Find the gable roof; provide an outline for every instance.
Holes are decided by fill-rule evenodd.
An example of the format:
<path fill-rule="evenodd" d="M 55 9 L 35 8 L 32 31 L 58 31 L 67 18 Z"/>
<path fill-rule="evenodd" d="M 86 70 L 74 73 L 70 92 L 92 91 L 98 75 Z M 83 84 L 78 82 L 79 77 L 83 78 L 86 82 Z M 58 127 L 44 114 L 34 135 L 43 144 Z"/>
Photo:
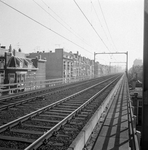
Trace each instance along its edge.
<path fill-rule="evenodd" d="M 12 56 L 9 60 L 7 64 L 7 68 L 10 69 L 33 69 L 37 70 L 38 69 L 34 67 L 36 66 L 34 66 L 32 61 L 30 60 L 32 59 L 26 58 L 21 58 L 16 56 Z"/>

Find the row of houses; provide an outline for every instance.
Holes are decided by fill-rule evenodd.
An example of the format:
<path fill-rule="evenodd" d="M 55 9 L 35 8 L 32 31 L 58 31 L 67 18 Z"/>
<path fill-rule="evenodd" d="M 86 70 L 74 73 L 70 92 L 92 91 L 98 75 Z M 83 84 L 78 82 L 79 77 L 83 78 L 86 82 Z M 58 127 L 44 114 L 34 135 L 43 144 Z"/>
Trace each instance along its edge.
<path fill-rule="evenodd" d="M 47 52 L 40 52 L 26 54 L 22 52 L 20 48 L 18 51 L 12 49 L 11 44 L 7 50 L 5 47 L 0 47 L 0 84 L 9 84 L 16 83 L 15 87 L 18 88 L 19 85 L 19 90 L 21 90 L 21 83 L 28 82 L 26 83 L 31 84 L 35 83 L 36 85 L 35 86 L 40 88 L 45 86 L 43 83 L 41 87 L 41 82 L 49 79 L 53 79 L 62 78 L 67 80 L 71 80 L 73 78 L 77 79 L 78 78 L 90 78 L 97 77 L 109 74 L 113 68 L 111 70 L 110 66 L 106 66 L 94 61 L 82 56 L 77 52 L 78 53 L 66 52 L 63 48 L 55 49 L 54 53 L 53 51 Z M 27 90 L 27 88 L 22 88 L 23 90 Z M 30 87 L 30 85 L 27 86 Z"/>
<path fill-rule="evenodd" d="M 7 90 L 9 89 L 7 88 L 13 89 L 11 88 L 16 89 L 12 91 L 15 92 L 17 92 L 26 90 L 30 90 L 30 87 L 34 87 L 35 80 L 36 81 L 41 81 L 46 80 L 45 70 L 45 66 L 46 60 L 34 58 L 32 59 L 26 57 L 26 54 L 21 52 L 21 49 L 17 50 L 19 51 L 13 50 L 12 49 L 10 45 L 9 49 L 7 49 L 4 47 L 0 47 L 0 84 L 1 84 L 0 88 L 0 92 L 1 94 L 3 90 L 3 94 L 7 94 L 11 92 Z M 27 83 L 27 84 L 24 89 L 24 82 Z M 40 86 L 40 83 L 36 83 L 37 85 L 35 86 Z M 11 86 L 6 86 L 9 85 Z"/>
<path fill-rule="evenodd" d="M 65 50 L 63 48 L 59 48 L 52 52 L 53 51 L 47 52 L 42 52 L 30 53 L 26 56 L 29 58 L 33 58 L 38 57 L 36 58 L 46 59 L 46 79 L 61 78 L 69 78 L 73 77 L 77 78 L 84 77 L 90 77 L 88 78 L 98 77 L 116 72 L 116 70 L 115 66 L 105 65 L 101 64 L 98 62 L 93 62 L 95 61 L 85 57 L 84 57 L 79 54 L 79 52 L 75 53 L 63 51 Z"/>
<path fill-rule="evenodd" d="M 69 52 L 65 52 L 64 49 L 55 49 L 55 52 L 49 51 L 51 52 L 43 52 L 31 53 L 26 57 L 31 58 L 37 57 L 38 58 L 46 59 L 46 79 L 57 78 L 64 78 L 79 77 L 77 78 L 84 76 L 94 77 L 94 61 L 87 58 L 81 56 L 78 52 L 76 53 Z"/>

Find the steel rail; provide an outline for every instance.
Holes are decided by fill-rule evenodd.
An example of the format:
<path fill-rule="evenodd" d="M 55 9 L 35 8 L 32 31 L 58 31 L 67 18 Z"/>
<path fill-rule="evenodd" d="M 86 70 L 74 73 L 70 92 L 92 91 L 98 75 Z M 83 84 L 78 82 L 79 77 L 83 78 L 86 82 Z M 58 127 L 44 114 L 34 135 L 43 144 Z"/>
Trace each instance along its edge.
<path fill-rule="evenodd" d="M 60 86 L 59 85 L 57 86 L 53 86 L 42 88 L 29 91 L 19 92 L 21 93 L 15 93 L 15 96 L 14 94 L 5 96 L 0 96 L 0 101 L 2 101 L 6 99 L 7 99 L 11 98 L 9 99 L 21 96 L 24 96 L 24 94 L 28 95 L 27 94 L 37 93 L 35 92 L 40 92 L 52 89 L 59 87 L 63 87 L 64 86 L 70 85 L 74 85 L 78 83 L 79 82 L 80 84 L 84 82 L 86 82 L 86 83 L 90 81 L 93 81 L 94 80 L 95 82 L 96 78 L 94 78 L 92 79 L 83 80 L 74 82 L 73 82 L 61 84 Z M 100 77 L 103 78 L 108 76 L 102 76 L 104 77 Z M 55 82 L 51 83 L 52 84 Z"/>
<path fill-rule="evenodd" d="M 47 94 L 48 93 L 43 93 L 45 94 L 41 94 L 36 96 L 33 95 L 33 96 L 23 100 L 15 102 L 16 103 L 12 103 L 1 106 L 0 109 L 1 111 L 6 109 L 9 108 L 13 107 L 24 104 L 25 103 L 32 101 L 34 101 L 34 99 L 39 97 L 43 97 L 47 95 L 49 95 L 49 93 Z M 110 80 L 111 78 L 115 78 L 113 77 L 112 77 L 108 79 L 107 80 Z M 66 89 L 68 88 L 66 87 L 65 87 Z M 106 81 L 105 79 L 105 83 Z M 101 82 L 100 81 L 100 83 L 101 83 Z M 85 84 L 85 83 L 84 82 L 84 84 Z M 74 86 L 75 86 L 75 85 L 74 84 Z M 76 84 L 76 86 L 77 86 L 77 85 Z M 55 88 L 55 90 L 56 90 L 56 89 Z M 61 89 L 60 90 L 61 92 Z M 51 90 L 51 92 L 52 92 L 52 91 Z"/>
<path fill-rule="evenodd" d="M 120 77 L 117 77 L 117 78 L 112 81 L 112 82 L 107 85 L 102 89 L 94 95 L 83 104 L 80 106 L 65 118 L 62 120 L 48 131 L 39 138 L 26 148 L 24 149 L 27 150 L 34 150 L 38 148 L 41 144 L 46 143 L 47 139 L 50 137 L 51 137 L 52 134 L 59 129 L 61 129 L 59 128 L 63 125 L 74 116 L 85 107 L 98 96 L 104 91 Z"/>
<path fill-rule="evenodd" d="M 45 90 L 45 91 L 48 90 L 53 89 L 57 87 L 58 87 L 60 86 L 56 86 L 52 87 L 48 88 L 50 87 L 48 87 L 37 89 L 29 91 L 19 92 L 21 93 L 15 93 L 15 96 L 14 94 L 6 96 L 2 96 L 0 97 L 0 101 L 10 98 L 10 99 L 16 97 L 20 96 L 24 96 L 24 94 L 32 94 L 34 91 L 34 93 L 38 92 L 42 91 L 41 92 Z M 7 86 L 10 85 L 17 85 L 18 83 L 14 84 L 7 84 Z M 61 86 L 67 86 L 66 82 L 64 85 L 62 83 Z M 11 90 L 15 90 L 20 88 L 14 88 Z M 9 90 L 2 90 L 4 91 L 8 91 L 12 89 L 7 89 Z M 54 84 L 55 82 L 51 83 L 47 83 L 50 84 Z"/>
<path fill-rule="evenodd" d="M 24 96 L 25 96 L 26 93 L 26 96 L 30 94 L 31 94 L 34 96 L 28 98 L 28 99 L 20 101 L 13 103 L 7 104 L 0 107 L 0 111 L 1 110 L 5 109 L 9 107 L 9 108 L 14 106 L 18 106 L 17 105 L 25 103 L 25 101 L 28 102 L 26 101 L 31 101 L 31 98 L 33 98 L 34 100 L 35 96 L 33 94 L 37 93 L 38 92 L 42 92 L 43 91 L 44 92 L 49 91 L 47 92 L 51 91 L 52 93 L 52 90 L 58 90 L 58 88 L 64 87 L 62 86 L 58 87 L 55 87 L 50 89 L 48 88 L 37 91 L 25 93 L 20 93 L 22 94 L 15 96 L 9 97 L 7 97 L 11 99 L 12 97 L 14 100 L 15 97 Z M 45 93 L 43 94 L 37 95 L 36 98 L 46 95 Z M 2 98 L 4 99 L 0 99 L 0 102 L 5 102 L 6 100 L 6 98 Z M 76 84 L 73 85 L 72 83 L 71 85 L 69 84 L 71 86 L 72 85 L 73 86 L 71 87 L 81 85 L 82 83 L 79 84 L 74 85 Z M 89 81 L 88 81 L 84 83 L 83 84 L 87 83 L 87 82 L 91 82 Z M 69 87 L 65 86 L 66 89 Z"/>
<path fill-rule="evenodd" d="M 12 99 L 23 96 L 36 93 L 41 92 L 47 91 L 50 90 L 48 91 L 53 90 L 57 88 L 64 87 L 68 86 L 66 85 L 71 85 L 69 86 L 73 85 L 76 86 L 74 85 L 84 84 L 91 81 L 95 81 L 96 79 L 97 78 L 93 79 L 92 79 L 78 82 L 65 84 L 63 86 L 63 84 L 59 86 L 60 85 L 52 87 L 49 88 L 49 87 L 37 89 L 29 91 L 19 92 L 21 93 L 15 93 L 15 96 L 14 94 L 5 96 L 1 96 L 0 99 L 0 103 L 2 100 L 2 102 L 8 99 Z"/>
<path fill-rule="evenodd" d="M 101 82 L 87 88 L 82 90 L 67 97 L 60 100 L 49 105 L 39 109 L 31 113 L 17 119 L 1 126 L 0 127 L 0 132 L 1 132 L 7 129 L 7 128 L 11 128 L 19 123 L 26 121 L 27 119 L 35 116 L 38 114 L 42 113 L 42 112 L 55 106 L 66 101 L 67 100 L 80 94 L 92 88 L 108 81 L 112 79 L 113 78 L 108 78 L 110 79 L 107 79 Z"/>
<path fill-rule="evenodd" d="M 18 93 L 15 93 L 15 96 L 14 94 L 5 96 L 0 96 L 0 101 L 3 100 L 10 98 L 15 98 L 13 97 L 21 96 L 25 94 L 32 94 L 33 92 L 37 93 L 35 92 L 46 90 L 44 91 L 49 90 L 49 87 L 44 87 L 46 88 L 35 89 L 30 91 L 26 91 Z M 57 85 L 59 86 L 50 86 L 50 88 L 54 88 L 62 86 L 62 87 L 65 86 L 72 84 L 76 84 L 75 83 L 77 84 L 77 80 L 76 82 L 65 83 L 60 85 L 61 86 Z M 56 79 L 52 79 L 52 80 L 49 81 L 47 79 L 47 81 L 51 83 L 47 83 L 44 85 L 48 84 L 51 85 L 49 84 L 54 84 L 59 82 L 53 82 L 51 81 L 54 80 L 53 81 Z M 88 79 L 88 80 L 79 81 L 80 83 L 86 81 L 84 82 L 89 82 L 91 80 L 91 81 L 96 79 Z M 11 84 L 4 84 L 3 86 L 10 86 L 8 85 L 12 86 L 10 85 L 14 86 L 12 85 L 17 85 L 18 83 L 13 84 L 15 83 Z M 4 91 L 8 91 L 12 89 L 6 89 L 8 90 L 2 90 Z M 17 89 L 19 88 L 14 88 L 11 90 Z M 2 86 L 3 85 L 0 85 L 1 88 Z M 61 79 L 60 77 L 59 79 Z M 57 78 L 56 80 L 58 80 Z M 58 81 L 60 82 L 62 81 Z"/>

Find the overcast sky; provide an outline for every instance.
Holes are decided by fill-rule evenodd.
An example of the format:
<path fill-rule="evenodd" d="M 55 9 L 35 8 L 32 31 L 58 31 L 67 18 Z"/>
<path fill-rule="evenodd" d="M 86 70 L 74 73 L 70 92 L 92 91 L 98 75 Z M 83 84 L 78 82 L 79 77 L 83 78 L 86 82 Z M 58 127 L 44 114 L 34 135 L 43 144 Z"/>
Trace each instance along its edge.
<path fill-rule="evenodd" d="M 91 59 L 95 58 L 94 57 L 94 52 L 98 53 L 105 52 L 129 52 L 129 67 L 131 67 L 135 59 L 138 58 L 143 59 L 143 20 L 144 4 L 143 0 L 5 0 L 0 1 L 0 44 L 4 45 L 8 48 L 10 44 L 16 49 L 21 48 L 24 53 L 34 52 L 39 51 L 54 51 L 55 48 L 64 48 L 65 51 L 71 51 L 74 53 L 78 51 L 81 55 Z M 108 65 L 110 61 L 111 62 L 125 62 L 125 55 L 111 55 L 99 54 L 95 57 L 100 63 Z M 13 9 L 6 5 L 7 4 L 14 8 Z M 6 3 L 5 5 L 2 1 Z M 13 10 L 15 9 L 19 11 Z"/>

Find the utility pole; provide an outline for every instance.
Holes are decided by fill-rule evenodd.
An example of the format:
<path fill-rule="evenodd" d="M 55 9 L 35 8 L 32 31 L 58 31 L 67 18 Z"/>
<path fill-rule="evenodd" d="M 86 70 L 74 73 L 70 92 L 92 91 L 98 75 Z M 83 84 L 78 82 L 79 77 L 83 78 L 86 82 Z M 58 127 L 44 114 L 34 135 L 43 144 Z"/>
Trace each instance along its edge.
<path fill-rule="evenodd" d="M 141 148 L 143 150 L 147 150 L 148 148 L 148 0 L 145 0 L 144 3 L 144 41 L 143 58 L 143 98 L 142 115 L 142 131 Z"/>

